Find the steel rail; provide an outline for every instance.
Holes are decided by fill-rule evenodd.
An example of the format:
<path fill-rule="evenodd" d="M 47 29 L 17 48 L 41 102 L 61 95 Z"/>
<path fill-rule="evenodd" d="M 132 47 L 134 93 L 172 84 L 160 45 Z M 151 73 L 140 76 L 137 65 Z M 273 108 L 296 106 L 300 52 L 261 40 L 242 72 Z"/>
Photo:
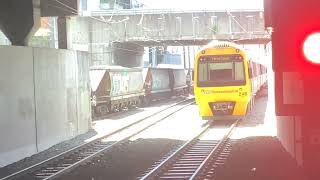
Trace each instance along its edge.
<path fill-rule="evenodd" d="M 133 133 L 117 142 L 113 143 L 105 148 L 104 148 L 97 152 L 77 162 L 54 174 L 53 174 L 43 180 L 47 180 L 55 178 L 64 174 L 68 171 L 69 171 L 77 167 L 81 164 L 89 160 L 93 157 L 95 157 L 102 153 L 102 152 L 106 151 L 111 148 L 115 146 L 123 143 L 127 141 L 131 138 L 142 132 L 160 122 L 164 120 L 173 114 L 177 112 L 194 103 L 195 102 L 191 102 L 186 105 L 183 106 L 171 113 L 170 113 L 164 117 L 163 117 L 156 121 L 141 129 Z"/>
<path fill-rule="evenodd" d="M 204 168 L 208 164 L 215 154 L 227 141 L 234 131 L 237 124 L 238 124 L 239 120 L 236 121 L 236 122 L 232 124 L 228 132 L 223 138 L 215 147 L 206 158 L 201 164 L 190 178 L 190 180 L 196 179 Z"/>
<path fill-rule="evenodd" d="M 14 173 L 4 177 L 0 179 L 1 180 L 7 180 L 21 175 L 26 174 L 33 169 L 41 168 L 45 167 L 45 165 L 56 160 L 63 159 L 63 157 L 73 153 L 71 152 L 77 152 L 77 150 L 79 150 L 99 142 L 104 139 L 121 132 L 148 119 L 157 115 L 187 101 L 194 100 L 194 98 L 184 100 L 169 106 L 159 111 L 147 116 L 121 128 L 104 136 L 89 142 L 83 144 L 50 158 L 31 166 Z M 190 103 L 187 103 L 189 104 L 183 106 L 166 116 L 153 123 L 144 129 L 144 130 L 167 118 L 168 117 L 184 108 L 194 103 L 194 101 Z M 95 156 L 89 154 L 89 158 L 85 158 L 86 160 L 90 159 Z M 100 150 L 96 153 L 100 153 L 106 150 L 106 148 L 102 148 L 105 150 Z M 82 163 L 77 163 L 77 165 L 83 163 L 83 159 L 78 161 L 78 162 L 82 161 L 80 162 Z M 67 167 L 62 169 L 57 172 L 60 172 L 67 168 Z M 115 144 L 111 144 L 112 147 L 118 144 L 114 143 Z M 121 139 L 120 141 L 125 142 L 124 138 L 123 141 Z M 50 178 L 52 177 L 56 177 L 54 176 L 50 176 Z M 68 167 L 73 165 L 72 164 L 68 166 Z M 139 133 L 143 131 L 142 129 Z M 45 179 L 49 179 L 47 178 L 42 178 Z M 137 134 L 135 132 L 135 134 L 133 136 Z M 69 167 L 68 170 L 70 169 Z"/>
<path fill-rule="evenodd" d="M 161 169 L 170 163 L 171 163 L 172 158 L 173 158 L 181 153 L 181 151 L 182 151 L 188 148 L 188 146 L 194 142 L 196 140 L 210 128 L 210 127 L 209 123 L 201 132 L 197 134 L 190 140 L 185 143 L 172 154 L 169 156 L 164 160 L 157 166 L 152 170 L 141 178 L 140 180 L 146 180 L 150 178 L 150 177 L 154 177 Z"/>
<path fill-rule="evenodd" d="M 194 179 L 205 166 L 215 153 L 226 141 L 232 133 L 236 126 L 239 121 L 236 121 L 229 127 L 226 133 L 219 142 L 215 143 L 214 139 L 210 142 L 211 141 L 200 141 L 198 138 L 205 134 L 210 128 L 210 125 L 206 126 L 203 130 L 169 156 L 158 165 L 149 172 L 142 177 L 141 180 L 153 179 L 157 179 L 161 178 L 166 179 Z"/>

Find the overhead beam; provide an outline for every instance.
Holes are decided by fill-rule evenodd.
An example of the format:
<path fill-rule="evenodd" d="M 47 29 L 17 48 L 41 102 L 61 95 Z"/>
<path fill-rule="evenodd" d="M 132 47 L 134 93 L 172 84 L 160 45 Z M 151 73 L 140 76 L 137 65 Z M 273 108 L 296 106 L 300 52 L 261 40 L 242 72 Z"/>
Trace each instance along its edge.
<path fill-rule="evenodd" d="M 1 30 L 11 42 L 13 46 L 14 45 L 24 46 L 27 45 L 29 40 L 39 27 L 40 25 L 40 0 L 0 0 L 0 28 Z"/>
<path fill-rule="evenodd" d="M 59 17 L 70 16 L 74 16 L 78 15 L 78 12 L 79 4 L 78 0 L 41 0 L 41 16 L 44 17 L 58 16 Z"/>
<path fill-rule="evenodd" d="M 214 39 L 189 39 L 191 40 L 170 40 L 144 41 L 134 41 L 124 42 L 120 42 L 118 43 L 125 44 L 135 44 L 139 46 L 149 47 L 158 46 L 191 46 L 196 45 L 201 46 L 206 45 Z M 239 44 L 267 44 L 272 40 L 269 38 L 254 38 L 250 39 L 216 39 L 214 40 L 227 41 L 233 42 Z"/>

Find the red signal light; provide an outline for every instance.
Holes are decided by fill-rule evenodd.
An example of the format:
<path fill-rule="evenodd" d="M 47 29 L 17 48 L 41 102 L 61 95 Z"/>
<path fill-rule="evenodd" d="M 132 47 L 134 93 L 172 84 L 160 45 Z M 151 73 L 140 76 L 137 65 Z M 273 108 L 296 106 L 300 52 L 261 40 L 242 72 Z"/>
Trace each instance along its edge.
<path fill-rule="evenodd" d="M 320 64 L 320 32 L 316 32 L 318 33 L 313 33 L 307 37 L 303 43 L 303 51 L 305 58 L 311 62 L 316 64 Z"/>

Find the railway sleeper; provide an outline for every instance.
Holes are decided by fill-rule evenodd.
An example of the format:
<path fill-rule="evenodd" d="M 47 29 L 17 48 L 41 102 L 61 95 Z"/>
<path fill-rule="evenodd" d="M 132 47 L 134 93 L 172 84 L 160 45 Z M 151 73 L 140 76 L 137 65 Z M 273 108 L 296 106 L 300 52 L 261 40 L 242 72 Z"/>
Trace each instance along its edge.
<path fill-rule="evenodd" d="M 197 169 L 198 167 L 198 165 L 195 165 L 191 166 L 172 166 L 171 169 Z"/>
<path fill-rule="evenodd" d="M 176 163 L 173 165 L 178 166 L 199 166 L 199 163 Z"/>
<path fill-rule="evenodd" d="M 55 173 L 59 171 L 60 170 L 54 169 L 44 169 L 39 172 L 44 173 Z"/>
<path fill-rule="evenodd" d="M 191 177 L 189 176 L 182 176 L 176 175 L 178 176 L 161 176 L 160 179 L 178 179 L 183 180 L 184 179 L 188 179 Z"/>
<path fill-rule="evenodd" d="M 190 163 L 200 163 L 203 161 L 201 160 L 180 160 L 176 162 L 177 164 Z"/>
<path fill-rule="evenodd" d="M 180 158 L 204 158 L 207 156 L 203 154 L 201 155 L 195 154 L 193 155 L 184 155 Z"/>
<path fill-rule="evenodd" d="M 169 172 L 163 173 L 164 176 L 169 175 L 176 175 L 174 176 L 181 175 L 191 175 L 194 173 L 191 171 L 187 172 L 183 172 L 173 173 Z"/>
<path fill-rule="evenodd" d="M 169 169 L 168 172 L 173 173 L 182 173 L 180 172 L 184 173 L 182 172 L 188 172 L 196 170 L 196 168 L 191 168 L 189 169 Z"/>

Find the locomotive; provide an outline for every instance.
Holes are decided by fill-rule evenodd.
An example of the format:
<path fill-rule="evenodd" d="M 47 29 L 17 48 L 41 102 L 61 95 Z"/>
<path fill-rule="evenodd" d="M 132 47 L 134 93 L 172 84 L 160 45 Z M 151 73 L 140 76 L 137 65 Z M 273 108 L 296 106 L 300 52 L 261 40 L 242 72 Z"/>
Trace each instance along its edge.
<path fill-rule="evenodd" d="M 248 55 L 241 47 L 233 43 L 227 42 L 213 42 L 199 51 L 195 59 L 194 76 L 194 90 L 196 102 L 199 106 L 200 114 L 203 119 L 209 120 L 242 119 L 252 109 L 254 102 L 254 97 L 259 90 L 267 81 L 267 69 L 265 66 L 254 61 Z"/>

